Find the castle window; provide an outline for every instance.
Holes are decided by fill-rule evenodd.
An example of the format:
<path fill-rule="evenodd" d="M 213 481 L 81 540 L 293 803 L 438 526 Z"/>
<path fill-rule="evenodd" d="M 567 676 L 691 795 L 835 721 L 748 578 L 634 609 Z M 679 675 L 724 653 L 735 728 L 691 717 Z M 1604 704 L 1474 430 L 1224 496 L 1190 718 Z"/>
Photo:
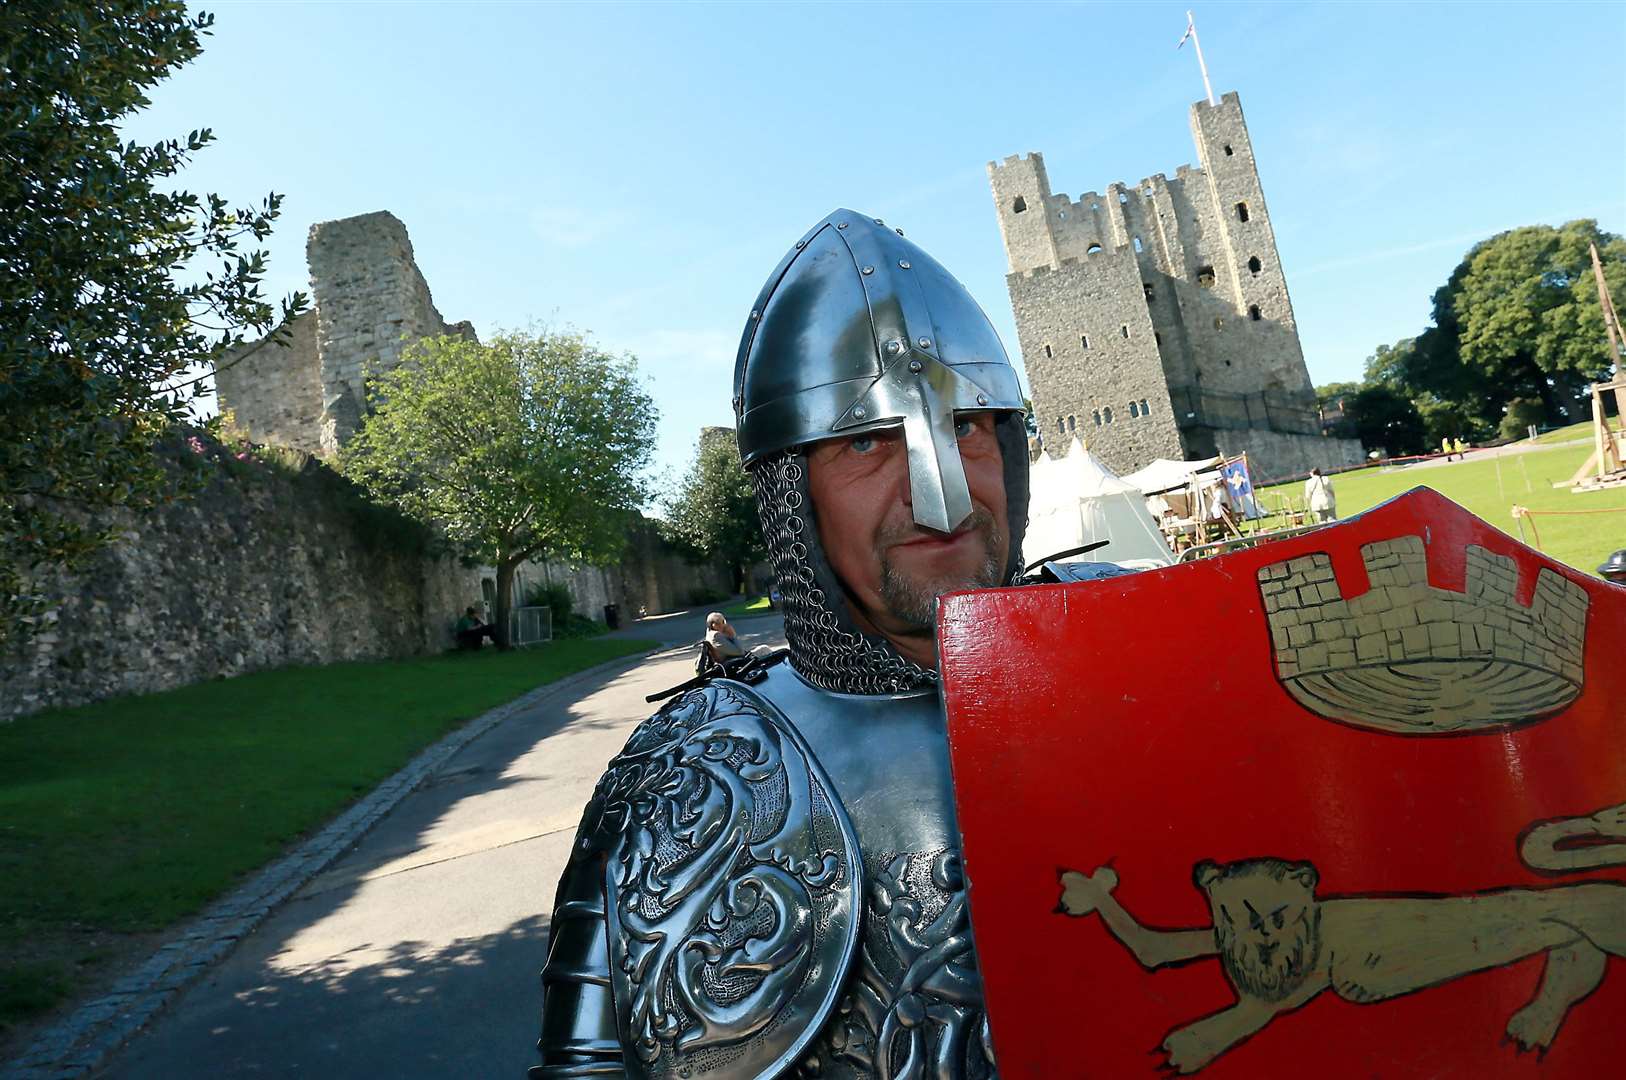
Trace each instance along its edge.
<path fill-rule="evenodd" d="M 1110 406 L 1105 406 L 1102 411 L 1103 422 L 1110 425 L 1113 421 L 1113 412 Z"/>
<path fill-rule="evenodd" d="M 1144 416 L 1148 415 L 1149 411 L 1147 399 L 1142 398 L 1139 403 L 1141 416 Z"/>
<path fill-rule="evenodd" d="M 1223 149 L 1225 156 L 1233 156 L 1233 147 L 1229 144 L 1224 144 Z"/>
<path fill-rule="evenodd" d="M 1057 420 L 1058 430 L 1058 434 L 1065 435 L 1066 431 L 1064 418 L 1058 416 Z"/>
<path fill-rule="evenodd" d="M 1249 212 L 1247 204 L 1243 201 L 1235 204 L 1235 209 L 1239 221 L 1244 223 L 1249 221 Z"/>
<path fill-rule="evenodd" d="M 1133 400 L 1129 403 L 1130 417 L 1135 418 L 1139 416 L 1139 412 L 1138 403 Z"/>
<path fill-rule="evenodd" d="M 1130 331 L 1126 323 L 1121 326 L 1121 335 L 1124 339 L 1128 339 L 1130 335 Z"/>
<path fill-rule="evenodd" d="M 1129 200 L 1127 193 L 1120 191 L 1118 197 L 1120 204 L 1127 204 Z"/>
<path fill-rule="evenodd" d="M 1081 347 L 1087 351 L 1090 347 L 1088 336 L 1081 334 L 1080 337 Z"/>
<path fill-rule="evenodd" d="M 1102 245 L 1098 243 L 1091 243 L 1087 249 L 1087 255 L 1095 255 L 1102 251 Z"/>
<path fill-rule="evenodd" d="M 1066 210 L 1058 210 L 1058 218 L 1064 220 L 1066 219 L 1067 215 Z"/>
<path fill-rule="evenodd" d="M 1223 322 L 1222 318 L 1216 316 L 1213 321 L 1214 330 L 1221 330 L 1223 327 Z M 1226 362 L 1229 366 L 1229 361 Z"/>
<path fill-rule="evenodd" d="M 1200 266 L 1197 272 L 1197 284 L 1203 288 L 1213 288 L 1215 284 L 1215 274 L 1213 266 Z"/>
<path fill-rule="evenodd" d="M 1067 419 L 1067 427 L 1069 432 L 1072 432 L 1076 431 L 1076 417 L 1073 415 L 1069 415 Z"/>
<path fill-rule="evenodd" d="M 1092 212 L 1099 212 L 1100 208 L 1100 204 L 1097 202 L 1093 202 L 1089 205 Z"/>
<path fill-rule="evenodd" d="M 1263 318 L 1260 306 L 1256 304 L 1250 306 L 1248 310 L 1251 321 L 1259 321 Z"/>
<path fill-rule="evenodd" d="M 1148 282 L 1143 282 L 1143 291 L 1145 300 L 1150 301 L 1155 299 L 1153 283 Z"/>
<path fill-rule="evenodd" d="M 1017 195 L 1013 201 L 1012 207 L 1013 213 L 1023 213 L 1026 209 L 1026 203 L 1023 196 Z"/>
<path fill-rule="evenodd" d="M 1138 253 L 1143 250 L 1143 244 L 1140 236 L 1137 235 L 1133 237 L 1133 248 Z"/>
<path fill-rule="evenodd" d="M 1162 344 L 1161 336 L 1160 332 L 1154 331 L 1154 340 L 1156 345 L 1160 348 Z"/>
<path fill-rule="evenodd" d="M 1098 409 L 1093 411 L 1093 419 L 1095 426 L 1102 426 L 1102 418 L 1101 411 Z"/>
<path fill-rule="evenodd" d="M 1262 267 L 1262 263 L 1258 256 L 1252 256 L 1248 261 L 1247 265 L 1250 272 L 1256 275 L 1259 273 Z"/>
<path fill-rule="evenodd" d="M 1045 355 L 1048 359 L 1053 357 L 1053 351 L 1051 345 L 1046 344 L 1043 346 Z"/>

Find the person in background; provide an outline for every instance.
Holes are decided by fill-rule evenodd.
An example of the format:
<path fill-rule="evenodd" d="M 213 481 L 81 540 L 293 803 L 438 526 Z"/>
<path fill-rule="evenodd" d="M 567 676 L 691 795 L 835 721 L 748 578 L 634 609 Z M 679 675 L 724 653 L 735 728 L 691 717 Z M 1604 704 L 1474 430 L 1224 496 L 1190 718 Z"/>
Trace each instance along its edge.
<path fill-rule="evenodd" d="M 1316 523 L 1329 522 L 1336 519 L 1335 498 L 1330 479 L 1322 474 L 1319 468 L 1313 468 L 1306 482 L 1304 492 L 1306 501 L 1310 509 L 1315 515 Z"/>
<path fill-rule="evenodd" d="M 738 658 L 745 655 L 745 648 L 739 643 L 737 632 L 721 612 L 714 611 L 707 614 L 705 641 L 712 654 L 713 658 L 719 662 Z"/>
<path fill-rule="evenodd" d="M 484 639 L 489 638 L 495 643 L 494 628 L 480 619 L 474 606 L 470 606 L 456 623 L 454 629 L 458 648 L 465 650 L 479 650 L 482 646 Z"/>
<path fill-rule="evenodd" d="M 1597 571 L 1605 580 L 1618 585 L 1626 586 L 1626 548 L 1613 552 L 1605 562 L 1598 567 Z"/>

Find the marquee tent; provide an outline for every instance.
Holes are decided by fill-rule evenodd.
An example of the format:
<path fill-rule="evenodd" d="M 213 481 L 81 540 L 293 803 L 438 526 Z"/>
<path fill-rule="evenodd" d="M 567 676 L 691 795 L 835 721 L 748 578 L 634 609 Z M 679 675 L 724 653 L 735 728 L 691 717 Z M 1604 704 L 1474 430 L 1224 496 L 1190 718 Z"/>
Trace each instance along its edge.
<path fill-rule="evenodd" d="M 1134 473 L 1127 474 L 1120 479 L 1148 496 L 1188 486 L 1193 475 L 1213 469 L 1224 460 L 1217 456 L 1201 460 L 1187 461 L 1159 458 Z"/>
<path fill-rule="evenodd" d="M 1107 539 L 1108 545 L 1084 557 L 1133 565 L 1168 565 L 1175 559 L 1146 506 L 1141 490 L 1114 475 L 1075 438 L 1065 456 L 1058 460 L 1042 454 L 1030 469 L 1030 499 L 1029 522 L 1023 556 L 1030 564 L 1051 554 Z"/>

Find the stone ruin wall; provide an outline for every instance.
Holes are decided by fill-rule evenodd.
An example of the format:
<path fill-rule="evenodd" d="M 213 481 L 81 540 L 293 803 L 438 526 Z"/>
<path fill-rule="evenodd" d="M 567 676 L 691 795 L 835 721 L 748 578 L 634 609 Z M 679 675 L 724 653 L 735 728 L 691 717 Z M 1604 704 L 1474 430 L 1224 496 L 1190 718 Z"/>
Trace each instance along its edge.
<path fill-rule="evenodd" d="M 118 695 L 148 693 L 280 666 L 397 658 L 439 653 L 454 646 L 452 626 L 465 607 L 480 604 L 491 571 L 424 548 L 421 529 L 369 504 L 319 460 L 291 468 L 223 462 L 200 494 L 139 516 L 123 510 L 101 520 L 124 533 L 79 574 L 59 574 L 44 587 L 59 603 L 45 627 L 14 654 L 0 656 L 0 721 L 52 707 L 79 705 Z M 607 568 L 531 563 L 519 569 L 520 586 L 551 579 L 568 585 L 580 614 L 601 619 L 605 603 L 619 604 L 623 618 L 686 608 L 696 587 L 728 592 L 727 572 L 716 566 L 691 567 L 663 545 L 652 523 L 635 523 L 623 562 Z"/>
<path fill-rule="evenodd" d="M 292 348 L 261 340 L 229 353 L 217 367 L 216 382 L 222 411 L 230 411 L 237 427 L 252 440 L 330 456 L 357 430 L 366 405 L 364 379 L 368 373 L 387 371 L 398 365 L 404 350 L 421 338 L 451 334 L 474 338 L 470 322 L 448 324 L 436 309 L 428 284 L 418 267 L 405 225 L 391 213 L 381 211 L 313 225 L 305 245 L 314 309 L 292 323 Z"/>

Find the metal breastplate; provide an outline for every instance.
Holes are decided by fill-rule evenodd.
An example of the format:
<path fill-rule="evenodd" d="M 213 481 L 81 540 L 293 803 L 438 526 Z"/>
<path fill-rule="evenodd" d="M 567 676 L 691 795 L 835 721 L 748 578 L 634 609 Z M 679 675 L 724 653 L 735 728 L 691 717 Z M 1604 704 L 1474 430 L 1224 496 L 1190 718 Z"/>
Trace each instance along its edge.
<path fill-rule="evenodd" d="M 843 695 L 816 689 L 782 668 L 758 690 L 795 724 L 833 782 L 863 850 L 863 922 L 858 955 L 848 974 L 840 1003 L 799 1065 L 799 1077 L 899 1080 L 985 1080 L 994 1074 L 959 856 L 944 720 L 936 688 L 895 695 Z"/>
<path fill-rule="evenodd" d="M 835 694 L 813 688 L 784 665 L 755 687 L 720 680 L 673 702 L 639 728 L 608 769 L 584 817 L 575 855 L 561 883 L 545 986 L 542 1077 L 625 1074 L 634 1077 L 873 1077 L 885 1080 L 982 1080 L 993 1075 L 959 863 L 943 720 L 936 690 L 889 696 Z"/>

